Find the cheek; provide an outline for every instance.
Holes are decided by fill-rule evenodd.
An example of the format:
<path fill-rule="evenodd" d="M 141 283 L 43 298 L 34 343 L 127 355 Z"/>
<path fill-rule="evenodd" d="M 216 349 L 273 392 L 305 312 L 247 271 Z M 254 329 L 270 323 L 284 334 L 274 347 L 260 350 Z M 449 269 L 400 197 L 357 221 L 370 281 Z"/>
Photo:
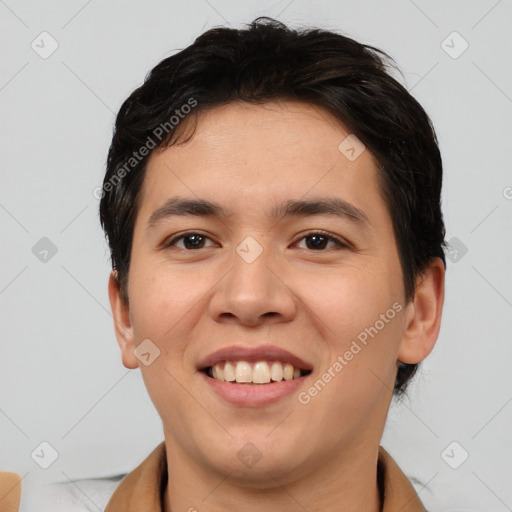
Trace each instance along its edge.
<path fill-rule="evenodd" d="M 331 270 L 322 274 L 304 273 L 297 285 L 306 305 L 324 323 L 329 340 L 334 338 L 337 348 L 342 349 L 349 340 L 356 337 L 359 333 L 372 326 L 392 307 L 393 303 L 400 299 L 400 296 L 390 284 L 388 276 L 389 272 L 381 267 L 367 265 L 356 267 L 346 267 Z M 389 316 L 395 317 L 395 311 L 391 311 Z"/>
<path fill-rule="evenodd" d="M 197 271 L 172 270 L 167 265 L 151 263 L 143 267 L 133 266 L 130 286 L 133 291 L 131 307 L 135 339 L 137 343 L 149 337 L 160 349 L 160 356 L 149 366 L 139 366 L 149 395 L 166 425 L 174 425 L 173 416 L 185 416 L 187 410 L 194 410 L 195 402 L 184 390 L 183 386 L 190 378 L 190 370 L 193 365 L 189 352 L 204 305 L 201 299 L 207 297 L 208 285 Z"/>
<path fill-rule="evenodd" d="M 393 387 L 397 353 L 403 330 L 403 316 L 405 308 L 402 299 L 402 287 L 397 285 L 389 269 L 376 265 L 363 268 L 345 268 L 339 272 L 331 272 L 325 281 L 308 277 L 302 284 L 302 290 L 311 290 L 307 304 L 313 314 L 309 318 L 319 318 L 326 350 L 326 357 L 322 362 L 320 381 L 311 392 L 311 396 L 318 394 L 317 403 L 332 403 L 331 413 L 336 417 L 350 411 L 354 414 L 371 410 L 382 393 Z"/>
<path fill-rule="evenodd" d="M 164 265 L 146 265 L 144 272 L 138 272 L 134 265 L 130 284 L 133 300 L 130 304 L 132 319 L 136 340 L 147 338 L 154 340 L 162 350 L 169 352 L 169 356 L 173 359 L 182 355 L 187 343 L 188 335 L 193 327 L 197 322 L 201 306 L 201 299 L 207 295 L 208 287 L 206 280 L 201 278 L 199 272 L 181 268 L 177 270 L 173 270 Z"/>

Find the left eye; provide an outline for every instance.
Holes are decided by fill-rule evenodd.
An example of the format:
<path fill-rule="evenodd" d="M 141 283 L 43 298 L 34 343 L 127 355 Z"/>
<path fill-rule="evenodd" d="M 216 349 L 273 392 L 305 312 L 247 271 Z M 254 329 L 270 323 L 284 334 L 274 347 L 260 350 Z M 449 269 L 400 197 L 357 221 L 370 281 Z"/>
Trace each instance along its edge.
<path fill-rule="evenodd" d="M 304 236 L 299 240 L 306 240 L 306 249 L 310 249 L 316 251 L 322 250 L 328 248 L 327 245 L 331 243 L 338 247 L 342 248 L 346 248 L 349 246 L 336 238 L 326 233 L 320 232 L 314 232 Z"/>

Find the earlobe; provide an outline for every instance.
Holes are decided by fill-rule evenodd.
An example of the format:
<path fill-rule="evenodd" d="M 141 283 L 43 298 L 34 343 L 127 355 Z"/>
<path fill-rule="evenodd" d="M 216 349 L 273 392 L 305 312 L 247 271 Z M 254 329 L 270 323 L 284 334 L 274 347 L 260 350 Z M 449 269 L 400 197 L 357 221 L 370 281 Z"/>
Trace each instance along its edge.
<path fill-rule="evenodd" d="M 139 362 L 134 353 L 135 346 L 134 342 L 133 329 L 131 322 L 129 311 L 129 305 L 123 301 L 118 283 L 116 277 L 116 272 L 115 270 L 110 273 L 108 288 L 109 296 L 114 322 L 115 333 L 121 352 L 123 365 L 127 368 L 134 369 L 139 366 Z"/>
<path fill-rule="evenodd" d="M 398 353 L 398 361 L 409 364 L 417 364 L 426 358 L 434 348 L 439 334 L 444 300 L 445 266 L 440 258 L 434 257 L 418 277 L 416 283 L 416 289 L 413 301 L 406 306 L 406 325 Z"/>

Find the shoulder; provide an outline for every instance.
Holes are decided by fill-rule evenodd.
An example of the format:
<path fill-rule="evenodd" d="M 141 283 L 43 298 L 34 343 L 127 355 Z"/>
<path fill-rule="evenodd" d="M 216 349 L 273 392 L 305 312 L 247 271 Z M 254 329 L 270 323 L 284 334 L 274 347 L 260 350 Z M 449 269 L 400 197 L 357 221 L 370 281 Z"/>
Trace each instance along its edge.
<path fill-rule="evenodd" d="M 17 473 L 4 472 L 0 471 L 0 509 L 4 512 L 18 512 L 21 495 L 21 478 Z"/>

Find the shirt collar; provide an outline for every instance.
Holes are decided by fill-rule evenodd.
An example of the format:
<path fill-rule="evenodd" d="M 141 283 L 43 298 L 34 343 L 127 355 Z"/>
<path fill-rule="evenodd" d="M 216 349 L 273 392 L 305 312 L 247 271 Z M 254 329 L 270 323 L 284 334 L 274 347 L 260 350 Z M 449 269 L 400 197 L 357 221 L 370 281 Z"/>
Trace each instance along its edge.
<path fill-rule="evenodd" d="M 163 498 L 168 477 L 165 444 L 163 441 L 137 468 L 125 476 L 113 494 L 104 512 L 163 512 Z M 382 446 L 380 446 L 378 456 L 377 477 L 383 503 L 382 512 L 426 512 L 413 487 L 394 460 Z"/>

